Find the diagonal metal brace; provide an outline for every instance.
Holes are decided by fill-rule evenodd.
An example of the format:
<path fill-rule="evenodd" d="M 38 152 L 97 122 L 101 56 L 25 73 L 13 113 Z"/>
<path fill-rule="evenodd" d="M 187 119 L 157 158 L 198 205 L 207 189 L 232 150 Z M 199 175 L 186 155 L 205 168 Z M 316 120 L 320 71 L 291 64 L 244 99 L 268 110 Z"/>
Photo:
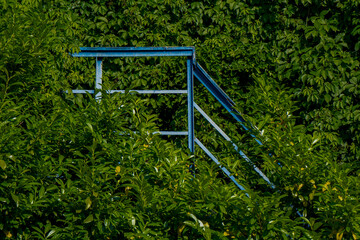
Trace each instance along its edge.
<path fill-rule="evenodd" d="M 247 157 L 243 151 L 241 151 L 235 143 L 233 143 L 229 136 L 207 115 L 194 101 L 194 105 L 195 107 L 208 122 L 215 128 L 224 139 L 232 143 L 233 146 L 236 151 L 240 154 L 242 158 L 252 165 L 253 169 L 270 185 L 274 190 L 275 186 L 260 169 Z"/>
<path fill-rule="evenodd" d="M 197 62 L 194 67 L 194 75 L 210 92 L 221 104 L 241 125 L 246 131 L 251 131 L 244 125 L 245 121 L 244 119 L 238 111 L 234 108 L 235 104 L 231 99 L 216 83 L 206 72 Z M 260 140 L 257 139 L 256 136 L 250 133 L 250 134 L 255 140 L 259 145 L 263 145 Z"/>
<path fill-rule="evenodd" d="M 247 191 L 246 190 L 246 189 L 236 181 L 236 180 L 226 168 L 222 166 L 216 157 L 201 143 L 201 141 L 196 138 L 195 137 L 195 141 L 198 146 L 215 162 L 224 173 L 225 174 L 229 177 L 234 184 L 241 190 Z M 248 193 L 244 193 L 247 194 L 245 195 L 249 197 Z"/>

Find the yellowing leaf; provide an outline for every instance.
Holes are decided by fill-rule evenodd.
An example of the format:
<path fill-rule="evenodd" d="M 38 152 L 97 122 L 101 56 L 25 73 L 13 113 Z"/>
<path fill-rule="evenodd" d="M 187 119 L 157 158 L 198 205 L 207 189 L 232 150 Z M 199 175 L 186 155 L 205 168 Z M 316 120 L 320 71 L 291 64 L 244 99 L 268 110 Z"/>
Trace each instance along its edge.
<path fill-rule="evenodd" d="M 343 201 L 343 198 L 340 196 L 337 197 L 342 201 Z"/>
<path fill-rule="evenodd" d="M 325 183 L 323 188 L 322 189 L 322 190 L 324 193 L 327 189 L 328 191 L 328 185 L 330 185 L 330 182 L 329 181 Z"/>
<path fill-rule="evenodd" d="M 182 232 L 184 229 L 186 225 L 182 223 L 178 228 L 178 238 L 181 236 Z"/>
<path fill-rule="evenodd" d="M 353 232 L 352 235 L 354 239 L 355 240 L 359 239 L 357 237 Z"/>
<path fill-rule="evenodd" d="M 91 206 L 92 202 L 90 198 L 91 197 L 89 197 L 85 200 L 86 206 L 85 210 L 89 209 Z"/>
<path fill-rule="evenodd" d="M 224 232 L 224 236 L 229 236 L 230 234 L 229 229 L 228 229 Z"/>
<path fill-rule="evenodd" d="M 116 166 L 115 170 L 116 174 L 116 175 L 120 174 L 121 169 L 120 166 Z"/>
<path fill-rule="evenodd" d="M 5 170 L 7 166 L 5 161 L 4 160 L 0 160 L 0 167 L 4 170 Z"/>
<path fill-rule="evenodd" d="M 315 181 L 314 180 L 310 180 L 310 183 L 312 183 L 313 188 L 317 189 L 315 188 L 317 188 L 315 184 Z"/>
<path fill-rule="evenodd" d="M 7 238 L 11 238 L 12 236 L 12 234 L 8 231 L 4 231 L 5 234 Z"/>
<path fill-rule="evenodd" d="M 125 194 L 128 195 L 128 193 L 131 188 L 132 187 L 126 187 L 125 190 Z"/>
<path fill-rule="evenodd" d="M 343 232 L 340 233 L 339 231 L 336 235 L 336 240 L 341 240 L 343 236 Z"/>

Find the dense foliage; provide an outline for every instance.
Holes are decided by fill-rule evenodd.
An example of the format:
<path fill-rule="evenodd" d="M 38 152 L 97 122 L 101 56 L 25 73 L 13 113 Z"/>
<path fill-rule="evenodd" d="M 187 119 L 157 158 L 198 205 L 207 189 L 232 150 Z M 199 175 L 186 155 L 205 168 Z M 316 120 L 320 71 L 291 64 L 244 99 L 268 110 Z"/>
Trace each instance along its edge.
<path fill-rule="evenodd" d="M 173 0 L 130 1 L 96 0 L 82 1 L 0 0 L 0 238 L 23 239 L 233 239 L 360 239 L 359 171 L 360 117 L 359 97 L 360 1 L 276 0 L 240 0 L 196 1 Z M 80 46 L 196 46 L 197 59 L 236 103 L 256 135 L 265 145 L 260 146 L 229 117 L 203 87 L 197 83 L 195 100 L 235 140 L 237 145 L 260 167 L 275 185 L 277 189 L 271 189 L 232 148 L 215 133 L 204 120 L 197 116 L 197 135 L 219 158 L 248 190 L 249 198 L 227 180 L 200 150 L 196 149 L 196 159 L 187 152 L 185 139 L 159 137 L 150 133 L 159 130 L 182 130 L 186 128 L 185 97 L 174 96 L 142 97 L 130 94 L 104 95 L 100 103 L 88 95 L 64 94 L 65 90 L 94 88 L 94 59 L 73 59 L 68 53 L 78 51 Z M 184 58 L 141 58 L 137 59 L 104 59 L 104 89 L 182 89 L 186 87 Z M 194 160 L 196 164 L 195 178 L 188 168 Z"/>

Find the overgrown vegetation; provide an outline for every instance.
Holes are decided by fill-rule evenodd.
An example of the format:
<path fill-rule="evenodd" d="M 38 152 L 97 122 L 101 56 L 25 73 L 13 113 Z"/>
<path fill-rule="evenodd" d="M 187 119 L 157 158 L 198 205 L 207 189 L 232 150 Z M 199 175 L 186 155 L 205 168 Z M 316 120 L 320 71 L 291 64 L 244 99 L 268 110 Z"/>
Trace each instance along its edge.
<path fill-rule="evenodd" d="M 209 1 L 160 0 L 136 1 L 1 0 L 0 13 L 0 239 L 321 239 L 360 239 L 359 169 L 360 119 L 359 96 L 360 1 L 275 0 Z M 101 102 L 95 101 L 91 95 L 64 94 L 65 90 L 94 88 L 94 59 L 73 59 L 68 53 L 78 51 L 80 46 L 196 46 L 197 59 L 236 103 L 238 108 L 250 125 L 255 127 L 254 133 L 265 145 L 259 146 L 226 114 L 202 86 L 196 85 L 196 102 L 229 133 L 239 147 L 259 166 L 275 185 L 276 189 L 271 189 L 231 147 L 217 136 L 204 120 L 197 119 L 197 136 L 205 143 L 248 189 L 249 198 L 224 177 L 198 148 L 196 154 L 196 177 L 188 170 L 194 159 L 187 151 L 184 139 L 166 139 L 149 133 L 159 130 L 182 130 L 186 129 L 185 98 L 176 96 L 142 97 L 130 94 L 103 95 Z M 186 88 L 184 60 L 177 58 L 141 58 L 137 59 L 104 59 L 104 89 L 182 89 Z"/>

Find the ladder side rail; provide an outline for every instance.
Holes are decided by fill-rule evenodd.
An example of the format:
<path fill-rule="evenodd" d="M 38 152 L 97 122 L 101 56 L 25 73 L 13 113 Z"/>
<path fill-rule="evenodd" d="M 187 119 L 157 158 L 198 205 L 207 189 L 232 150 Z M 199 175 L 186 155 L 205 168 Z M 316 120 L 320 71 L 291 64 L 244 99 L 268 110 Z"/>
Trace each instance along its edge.
<path fill-rule="evenodd" d="M 194 154 L 195 150 L 195 140 L 194 125 L 195 127 L 194 120 L 194 93 L 193 72 L 193 60 L 190 56 L 187 59 L 187 90 L 188 116 L 188 146 L 191 153 Z"/>
<path fill-rule="evenodd" d="M 241 151 L 235 143 L 233 143 L 229 136 L 224 132 L 223 131 L 209 116 L 195 103 L 194 102 L 195 109 L 197 109 L 206 120 L 215 128 L 224 139 L 232 143 L 233 146 L 236 151 L 240 154 L 242 158 L 252 165 L 252 166 L 257 173 L 258 173 L 274 190 L 275 186 L 261 170 L 246 156 L 244 152 Z"/>
<path fill-rule="evenodd" d="M 203 145 L 199 139 L 195 138 L 195 141 L 200 148 L 213 160 L 226 175 L 230 178 L 232 182 L 234 182 L 237 187 L 241 190 L 247 191 L 246 190 L 246 189 L 236 181 L 236 180 L 226 168 L 222 166 L 215 156 Z M 250 196 L 246 193 L 246 194 L 248 197 Z"/>
<path fill-rule="evenodd" d="M 196 67 L 194 67 L 194 75 L 209 91 L 221 104 L 240 124 L 244 130 L 249 131 L 250 131 L 245 125 L 244 123 L 246 122 L 241 115 L 233 106 L 234 106 L 233 102 L 224 92 L 211 78 L 208 74 L 205 74 L 205 72 L 198 63 L 197 65 L 196 63 Z M 259 145 L 263 145 L 261 141 L 256 138 L 256 136 L 250 133 L 250 134 L 255 140 Z"/>

